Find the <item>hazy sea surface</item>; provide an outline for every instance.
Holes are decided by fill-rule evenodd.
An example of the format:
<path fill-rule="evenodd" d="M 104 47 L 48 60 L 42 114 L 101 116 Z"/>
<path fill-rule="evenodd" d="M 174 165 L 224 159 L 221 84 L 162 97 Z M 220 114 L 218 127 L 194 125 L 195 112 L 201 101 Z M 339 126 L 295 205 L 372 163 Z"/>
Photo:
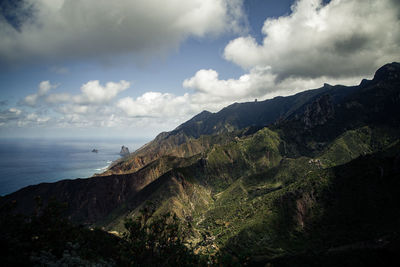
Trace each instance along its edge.
<path fill-rule="evenodd" d="M 0 195 L 9 194 L 23 187 L 44 182 L 53 182 L 64 179 L 85 178 L 91 177 L 95 173 L 102 173 L 110 164 L 110 163 L 120 157 L 119 153 L 122 145 L 127 146 L 131 152 L 137 149 L 149 140 L 89 140 L 85 139 L 81 140 L 39 139 L 0 139 Z M 90 152 L 94 149 L 98 149 L 98 153 Z"/>

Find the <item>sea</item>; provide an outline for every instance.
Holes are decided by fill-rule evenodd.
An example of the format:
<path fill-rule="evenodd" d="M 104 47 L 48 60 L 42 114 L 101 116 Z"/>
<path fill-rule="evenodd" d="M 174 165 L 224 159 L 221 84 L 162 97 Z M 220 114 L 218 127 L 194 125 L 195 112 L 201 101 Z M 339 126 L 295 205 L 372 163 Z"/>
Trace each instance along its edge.
<path fill-rule="evenodd" d="M 150 140 L 104 140 L 74 139 L 65 140 L 57 139 L 0 139 L 0 195 L 3 196 L 18 190 L 26 186 L 47 182 L 54 182 L 65 179 L 86 178 L 92 177 L 96 173 L 100 173 L 106 170 L 110 165 L 114 161 L 121 157 L 119 153 L 122 145 L 127 146 L 131 153 Z M 95 148 L 98 152 L 91 152 Z"/>

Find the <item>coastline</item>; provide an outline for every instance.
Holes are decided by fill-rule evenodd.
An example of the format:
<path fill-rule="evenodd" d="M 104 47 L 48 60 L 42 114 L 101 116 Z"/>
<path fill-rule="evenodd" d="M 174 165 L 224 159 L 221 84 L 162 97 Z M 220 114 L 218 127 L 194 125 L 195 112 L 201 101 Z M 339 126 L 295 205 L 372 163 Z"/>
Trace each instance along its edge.
<path fill-rule="evenodd" d="M 118 152 L 122 144 L 126 144 L 134 150 L 134 148 L 141 147 L 145 140 L 136 140 L 131 141 L 123 140 L 85 140 L 39 139 L 0 139 L 0 196 L 4 196 L 17 191 L 27 186 L 43 183 L 51 183 L 67 179 L 90 178 L 105 172 L 120 161 L 122 158 Z M 93 153 L 92 149 L 97 149 L 99 153 Z"/>

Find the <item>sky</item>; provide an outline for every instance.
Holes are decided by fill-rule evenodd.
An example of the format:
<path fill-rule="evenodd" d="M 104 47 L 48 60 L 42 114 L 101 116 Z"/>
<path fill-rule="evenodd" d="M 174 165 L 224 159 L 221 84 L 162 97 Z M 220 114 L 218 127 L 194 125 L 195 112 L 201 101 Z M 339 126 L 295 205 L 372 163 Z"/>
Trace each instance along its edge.
<path fill-rule="evenodd" d="M 400 61 L 400 2 L 396 0 L 297 0 L 184 0 L 0 0 L 0 138 L 20 137 L 27 138 L 73 137 L 78 138 L 152 138 L 162 131 L 170 131 L 203 110 L 215 112 L 232 103 L 267 99 L 321 87 L 324 83 L 350 85 L 358 85 L 363 78 L 372 78 L 376 69 L 389 62 Z"/>

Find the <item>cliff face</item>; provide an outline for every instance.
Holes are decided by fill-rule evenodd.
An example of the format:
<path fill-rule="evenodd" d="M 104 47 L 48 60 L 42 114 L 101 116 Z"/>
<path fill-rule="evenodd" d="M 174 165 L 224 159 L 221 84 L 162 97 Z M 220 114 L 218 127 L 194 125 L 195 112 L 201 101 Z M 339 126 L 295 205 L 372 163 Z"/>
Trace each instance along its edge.
<path fill-rule="evenodd" d="M 311 129 L 319 125 L 323 125 L 330 119 L 334 118 L 334 108 L 330 94 L 325 94 L 325 95 L 318 97 L 314 102 L 307 106 L 302 120 L 305 125 L 305 129 Z"/>
<path fill-rule="evenodd" d="M 122 160 L 101 176 L 88 179 L 69 180 L 27 187 L 1 199 L 1 203 L 14 200 L 18 202 L 17 211 L 29 212 L 34 209 L 33 198 L 38 195 L 45 201 L 53 197 L 69 203 L 69 215 L 76 222 L 103 226 L 109 230 L 123 231 L 123 220 L 134 215 L 150 201 L 155 212 L 154 216 L 168 212 L 175 212 L 180 219 L 193 225 L 191 244 L 200 253 L 213 253 L 220 250 L 230 253 L 244 262 L 265 263 L 272 259 L 300 254 L 307 250 L 328 252 L 330 248 L 340 248 L 399 232 L 400 219 L 397 213 L 391 212 L 400 202 L 397 190 L 400 179 L 397 165 L 400 155 L 400 64 L 394 63 L 382 67 L 371 81 L 364 80 L 359 86 L 347 87 L 326 85 L 322 88 L 305 92 L 286 98 L 280 98 L 254 103 L 233 104 L 217 113 L 204 112 L 170 132 L 161 134 L 151 142 Z"/>

